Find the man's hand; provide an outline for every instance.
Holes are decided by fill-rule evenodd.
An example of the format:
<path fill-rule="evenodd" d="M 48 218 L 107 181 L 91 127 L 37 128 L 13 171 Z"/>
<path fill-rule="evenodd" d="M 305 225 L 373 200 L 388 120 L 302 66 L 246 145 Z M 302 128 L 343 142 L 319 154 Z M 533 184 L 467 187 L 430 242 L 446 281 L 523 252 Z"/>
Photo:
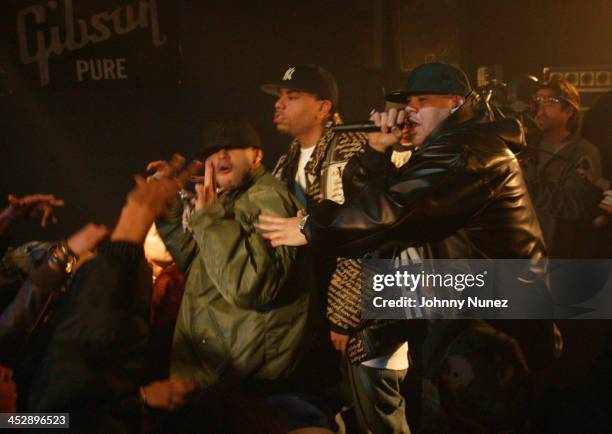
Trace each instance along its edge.
<path fill-rule="evenodd" d="M 183 185 L 202 168 L 202 164 L 198 161 L 194 161 L 184 170 L 180 171 L 184 163 L 184 159 L 176 164 L 171 163 L 166 168 L 163 176 L 151 178 L 147 181 L 139 175 L 135 177 L 136 186 L 128 195 L 126 204 L 123 209 L 118 223 L 110 239 L 126 241 L 142 244 L 150 227 L 155 220 L 163 215 L 176 199 Z"/>
<path fill-rule="evenodd" d="M 12 380 L 13 371 L 9 368 L 0 365 L 0 413 L 12 413 L 16 412 L 17 388 L 16 383 Z"/>
<path fill-rule="evenodd" d="M 168 379 L 154 382 L 142 387 L 147 405 L 152 408 L 161 409 L 173 410 L 185 403 L 185 397 L 196 388 L 196 384 L 192 380 L 172 377 Z"/>
<path fill-rule="evenodd" d="M 593 223 L 596 227 L 601 228 L 608 226 L 612 220 L 612 190 L 605 190 L 604 193 L 603 199 L 599 205 L 599 208 L 605 211 L 607 214 L 597 216 L 594 220 Z"/>
<path fill-rule="evenodd" d="M 307 241 L 304 235 L 299 228 L 300 223 L 303 217 L 303 213 L 299 212 L 296 217 L 288 218 L 276 217 L 263 214 L 259 215 L 259 222 L 254 225 L 265 232 L 261 233 L 264 238 L 270 240 L 273 247 L 284 246 L 299 246 L 306 245 Z"/>
<path fill-rule="evenodd" d="M 80 257 L 82 255 L 87 252 L 93 251 L 103 240 L 109 237 L 110 233 L 109 229 L 103 225 L 97 225 L 93 223 L 89 223 L 78 231 L 69 237 L 67 241 L 68 246 L 75 255 Z"/>
<path fill-rule="evenodd" d="M 380 133 L 369 133 L 368 136 L 369 146 L 375 150 L 380 152 L 384 152 L 391 147 L 399 143 L 402 137 L 402 131 L 406 114 L 404 110 L 398 110 L 393 108 L 386 112 L 374 112 L 369 119 L 382 128 Z"/>
<path fill-rule="evenodd" d="M 0 220 L 3 220 L 6 226 L 11 225 L 21 220 L 28 218 L 40 218 L 41 227 L 46 227 L 49 220 L 54 223 L 58 222 L 53 213 L 55 207 L 60 207 L 64 205 L 64 201 L 51 194 L 33 194 L 20 198 L 13 195 L 8 195 L 9 206 L 0 213 Z"/>
<path fill-rule="evenodd" d="M 333 331 L 330 331 L 330 336 L 332 344 L 337 351 L 341 352 L 342 356 L 346 357 L 346 352 L 347 346 L 350 336 L 348 335 L 337 333 Z"/>
<path fill-rule="evenodd" d="M 604 195 L 599 207 L 605 211 L 609 214 L 612 215 L 612 190 L 606 190 L 605 192 L 604 190 Z"/>
<path fill-rule="evenodd" d="M 196 212 L 208 206 L 217 202 L 218 198 L 215 185 L 214 174 L 214 168 L 209 158 L 205 161 L 204 184 L 196 184 L 195 188 L 197 196 L 196 199 L 195 206 Z"/>
<path fill-rule="evenodd" d="M 595 173 L 593 169 L 594 165 L 591 158 L 585 155 L 580 160 L 578 163 L 578 167 L 577 171 L 579 175 L 592 184 L 598 188 L 602 190 L 606 190 L 610 188 L 610 180 L 607 180 L 599 176 Z"/>

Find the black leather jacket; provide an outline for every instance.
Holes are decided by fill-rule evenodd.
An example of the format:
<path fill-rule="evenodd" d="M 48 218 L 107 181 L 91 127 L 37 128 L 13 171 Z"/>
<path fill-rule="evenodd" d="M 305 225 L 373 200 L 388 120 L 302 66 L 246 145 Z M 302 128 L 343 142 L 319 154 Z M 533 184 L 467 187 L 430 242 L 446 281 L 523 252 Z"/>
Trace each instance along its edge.
<path fill-rule="evenodd" d="M 545 257 L 545 250 L 541 231 L 515 153 L 525 144 L 521 123 L 511 118 L 494 121 L 476 95 L 471 94 L 463 105 L 432 132 L 410 161 L 398 169 L 390 162 L 388 153 L 377 152 L 368 147 L 365 154 L 355 156 L 347 165 L 343 178 L 346 201 L 342 206 L 326 200 L 314 208 L 304 230 L 310 245 L 326 254 L 349 257 L 360 257 L 375 250 L 402 249 L 412 245 L 423 245 L 428 258 L 520 258 L 537 260 Z"/>

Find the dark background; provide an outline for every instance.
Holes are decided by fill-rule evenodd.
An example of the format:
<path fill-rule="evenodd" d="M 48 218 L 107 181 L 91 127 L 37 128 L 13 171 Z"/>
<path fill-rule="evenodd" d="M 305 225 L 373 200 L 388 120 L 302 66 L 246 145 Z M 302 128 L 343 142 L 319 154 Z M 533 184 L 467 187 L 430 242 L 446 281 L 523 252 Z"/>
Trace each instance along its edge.
<path fill-rule="evenodd" d="M 475 81 L 476 66 L 502 63 L 506 79 L 523 72 L 539 74 L 545 65 L 612 64 L 611 0 L 469 1 L 391 1 L 268 1 L 262 6 L 247 1 L 210 2 L 177 0 L 180 18 L 180 82 L 169 86 L 123 89 L 20 90 L 12 95 L 0 96 L 1 205 L 5 205 L 7 192 L 22 195 L 38 192 L 52 192 L 66 200 L 66 205 L 58 214 L 60 223 L 44 232 L 31 224 L 20 227 L 14 240 L 51 239 L 67 235 L 88 221 L 113 225 L 135 174 L 143 172 L 146 162 L 168 157 L 175 151 L 187 156 L 194 155 L 200 147 L 198 136 L 203 118 L 240 115 L 251 119 L 260 132 L 266 147 L 266 162 L 269 169 L 290 140 L 275 133 L 271 121 L 274 99 L 258 90 L 263 82 L 279 79 L 287 67 L 297 63 L 319 63 L 337 75 L 341 93 L 341 112 L 348 121 L 365 118 L 372 107 L 382 105 L 382 87 L 398 86 L 401 66 L 405 69 L 423 62 L 422 53 L 433 52 L 441 59 L 459 63 Z"/>

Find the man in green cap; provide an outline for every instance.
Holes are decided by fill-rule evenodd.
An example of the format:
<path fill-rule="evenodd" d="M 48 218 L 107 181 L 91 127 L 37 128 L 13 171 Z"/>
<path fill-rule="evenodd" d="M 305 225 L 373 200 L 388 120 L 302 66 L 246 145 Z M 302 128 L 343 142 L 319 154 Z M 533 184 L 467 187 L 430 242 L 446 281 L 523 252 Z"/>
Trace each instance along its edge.
<path fill-rule="evenodd" d="M 311 311 L 313 300 L 309 278 L 311 274 L 299 269 L 305 262 L 297 260 L 298 249 L 291 247 L 273 248 L 252 225 L 260 213 L 285 217 L 295 216 L 302 207 L 281 183 L 264 170 L 262 163 L 263 154 L 258 135 L 249 123 L 237 120 L 209 122 L 204 129 L 203 139 L 205 147 L 202 158 L 205 163 L 204 182 L 196 186 L 195 212 L 188 218 L 188 229 L 183 226 L 183 203 L 178 197 L 170 213 L 156 223 L 159 233 L 178 266 L 187 276 L 186 287 L 176 325 L 172 350 L 171 371 L 172 376 L 190 377 L 203 385 L 221 384 L 264 395 L 290 389 L 289 382 L 304 351 L 308 349 L 309 336 L 312 332 Z M 171 164 L 158 162 L 149 166 L 163 176 L 171 176 L 174 171 Z"/>
<path fill-rule="evenodd" d="M 273 121 L 278 132 L 293 137 L 287 153 L 280 158 L 274 172 L 304 204 L 307 211 L 317 203 L 327 199 L 340 204 L 344 202 L 344 191 L 342 187 L 343 169 L 352 156 L 363 151 L 367 138 L 363 133 L 335 133 L 331 127 L 338 122 L 339 93 L 336 81 L 331 73 L 318 65 L 296 65 L 288 68 L 278 81 L 262 85 L 262 90 L 276 97 Z M 361 262 L 354 259 L 338 258 L 323 258 L 317 254 L 315 265 L 319 291 L 326 295 L 326 317 L 329 328 L 329 337 L 333 346 L 343 357 L 342 363 L 343 381 L 348 391 L 347 401 L 351 401 L 357 421 L 363 431 L 384 432 L 391 430 L 395 432 L 408 432 L 404 402 L 399 392 L 399 385 L 405 377 L 408 366 L 408 346 L 405 342 L 379 354 L 363 363 L 350 363 L 347 357 L 347 344 L 351 335 L 363 325 L 361 314 Z M 321 371 L 331 373 L 329 355 L 325 353 L 326 344 L 322 342 L 313 356 L 316 361 L 312 366 L 321 366 L 316 373 L 317 381 L 329 388 L 334 379 L 329 374 L 321 379 Z M 384 412 L 379 410 L 381 404 L 385 406 Z"/>
<path fill-rule="evenodd" d="M 260 225 L 274 246 L 311 244 L 325 253 L 354 257 L 385 248 L 402 248 L 424 244 L 424 254 L 430 258 L 513 258 L 538 259 L 545 257 L 542 235 L 515 153 L 524 147 L 524 135 L 519 122 L 514 119 L 494 120 L 488 107 L 471 89 L 468 79 L 461 69 L 446 63 L 429 63 L 415 68 L 408 77 L 406 87 L 386 96 L 390 101 L 407 103 L 405 109 L 372 114 L 372 119 L 382 130 L 368 135 L 369 145 L 363 154 L 355 156 L 347 165 L 343 179 L 348 198 L 343 205 L 325 202 L 316 207 L 304 218 L 281 219 L 265 215 L 260 218 Z M 411 140 L 419 149 L 410 160 L 398 169 L 389 160 L 392 148 L 400 140 L 405 122 L 409 124 Z"/>
<path fill-rule="evenodd" d="M 487 106 L 472 90 L 466 75 L 461 69 L 447 63 L 430 63 L 415 68 L 408 77 L 405 88 L 388 94 L 387 100 L 406 104 L 405 109 L 372 114 L 372 120 L 382 131 L 369 134 L 367 151 L 349 160 L 343 176 L 344 189 L 347 199 L 343 205 L 324 202 L 310 210 L 310 215 L 304 218 L 283 219 L 261 215 L 259 227 L 267 231 L 265 235 L 275 245 L 302 245 L 308 243 L 324 254 L 357 257 L 376 251 L 376 257 L 387 258 L 408 247 L 419 247 L 425 259 L 487 259 L 502 258 L 527 259 L 535 263 L 546 257 L 542 234 L 515 153 L 524 147 L 524 135 L 520 124 L 514 119 L 495 120 Z M 406 122 L 410 133 L 411 142 L 419 148 L 407 163 L 397 169 L 390 161 L 392 147 L 400 141 Z M 550 297 L 540 279 L 518 283 L 512 290 L 520 290 L 530 299 L 529 306 L 551 306 Z M 394 342 L 378 342 L 377 337 L 394 335 L 382 333 L 353 335 L 348 350 L 390 345 Z M 380 327 L 394 327 L 396 342 L 406 338 L 395 322 Z M 541 314 L 545 317 L 553 313 L 548 311 Z"/>

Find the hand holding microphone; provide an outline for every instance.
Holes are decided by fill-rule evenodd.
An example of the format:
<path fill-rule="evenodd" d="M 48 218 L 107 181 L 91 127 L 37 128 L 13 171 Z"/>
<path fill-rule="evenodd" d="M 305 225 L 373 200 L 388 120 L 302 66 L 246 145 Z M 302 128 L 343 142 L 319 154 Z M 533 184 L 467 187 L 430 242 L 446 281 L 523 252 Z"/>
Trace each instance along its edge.
<path fill-rule="evenodd" d="M 385 152 L 391 147 L 395 146 L 400 143 L 406 115 L 405 111 L 392 108 L 385 112 L 373 112 L 370 117 L 370 119 L 380 130 L 380 132 L 369 133 L 368 136 L 369 146 L 380 152 Z"/>
<path fill-rule="evenodd" d="M 370 120 L 333 126 L 332 130 L 339 133 L 346 132 L 359 132 L 368 133 L 369 145 L 374 149 L 380 152 L 384 152 L 391 147 L 401 148 L 400 144 L 403 130 L 408 119 L 407 113 L 402 109 L 391 108 L 390 110 L 383 112 L 376 112 L 374 109 L 370 114 Z"/>

